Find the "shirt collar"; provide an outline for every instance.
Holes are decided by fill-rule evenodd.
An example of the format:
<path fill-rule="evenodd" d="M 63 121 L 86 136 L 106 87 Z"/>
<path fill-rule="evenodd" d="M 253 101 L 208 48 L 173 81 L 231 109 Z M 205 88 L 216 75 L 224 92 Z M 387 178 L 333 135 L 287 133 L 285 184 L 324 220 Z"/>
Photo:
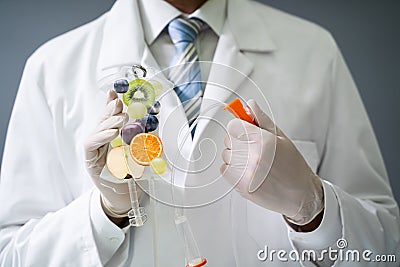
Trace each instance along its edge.
<path fill-rule="evenodd" d="M 168 24 L 173 19 L 179 16 L 196 17 L 201 19 L 219 36 L 221 33 L 226 17 L 226 0 L 209 0 L 206 2 L 198 9 L 189 15 L 186 15 L 165 1 L 157 0 L 139 0 L 139 9 L 144 32 L 145 39 L 147 44 L 151 45 L 158 36 Z"/>

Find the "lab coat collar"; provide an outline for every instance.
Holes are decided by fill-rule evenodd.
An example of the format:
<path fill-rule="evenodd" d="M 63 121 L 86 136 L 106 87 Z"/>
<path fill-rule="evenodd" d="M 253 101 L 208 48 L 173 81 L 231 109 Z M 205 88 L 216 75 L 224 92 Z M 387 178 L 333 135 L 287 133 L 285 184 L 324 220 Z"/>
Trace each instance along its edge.
<path fill-rule="evenodd" d="M 228 12 L 228 20 L 239 47 L 243 51 L 266 52 L 275 50 L 276 46 L 271 37 L 264 31 L 268 28 L 263 19 L 259 17 L 254 7 L 249 4 L 247 0 L 209 0 L 187 17 L 196 17 L 201 19 L 206 22 L 211 29 L 220 37 Z M 183 13 L 164 1 L 156 0 L 139 0 L 139 4 L 141 13 L 145 37 L 147 44 L 151 44 L 170 21 Z M 252 16 L 243 16 L 243 14 L 255 14 Z"/>
<path fill-rule="evenodd" d="M 229 23 L 234 37 L 240 51 L 265 52 L 272 52 L 278 48 L 272 38 L 268 33 L 268 26 L 264 18 L 261 17 L 257 11 L 256 7 L 248 0 L 228 0 L 228 10 L 227 23 Z"/>
<path fill-rule="evenodd" d="M 99 53 L 98 66 L 99 80 L 106 75 L 105 70 L 122 65 L 130 65 L 141 61 L 146 45 L 144 33 L 137 0 L 117 0 L 107 15 L 105 22 L 103 36 Z M 271 37 L 267 32 L 268 25 L 264 22 L 265 20 L 259 16 L 256 9 L 251 3 L 246 0 L 227 0 L 227 18 L 223 29 L 227 29 L 226 24 L 229 24 L 229 28 L 233 35 L 235 46 L 238 47 L 238 51 L 271 52 L 277 48 Z"/>

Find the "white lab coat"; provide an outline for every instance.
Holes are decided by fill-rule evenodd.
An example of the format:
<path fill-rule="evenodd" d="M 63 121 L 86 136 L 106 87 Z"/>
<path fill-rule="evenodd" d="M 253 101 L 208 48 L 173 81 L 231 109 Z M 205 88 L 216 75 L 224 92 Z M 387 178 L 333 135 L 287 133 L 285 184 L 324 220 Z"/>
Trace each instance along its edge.
<path fill-rule="evenodd" d="M 326 229 L 339 228 L 341 237 L 345 238 L 351 248 L 368 248 L 376 254 L 399 254 L 399 217 L 398 208 L 392 195 L 385 169 L 374 134 L 352 78 L 334 41 L 326 31 L 315 25 L 258 3 L 239 0 L 230 0 L 228 4 L 228 16 L 215 53 L 214 62 L 227 65 L 233 69 L 213 67 L 208 80 L 228 86 L 232 92 L 207 84 L 201 114 L 227 123 L 230 114 L 206 108 L 216 102 L 228 102 L 238 94 L 244 99 L 255 98 L 266 111 L 268 107 L 262 97 L 268 100 L 275 122 L 295 143 L 311 167 L 324 179 L 325 197 L 335 201 L 326 206 L 325 216 L 318 232 L 300 235 L 290 232 L 281 215 L 263 209 L 231 192 L 221 199 L 206 206 L 187 211 L 200 251 L 209 260 L 209 266 L 282 266 L 278 260 L 262 262 L 257 259 L 257 251 L 268 245 L 270 249 L 284 249 L 288 251 L 298 246 L 319 249 L 331 245 Z M 83 141 L 94 130 L 105 104 L 106 92 L 99 89 L 98 81 L 115 66 L 139 63 L 145 66 L 157 66 L 145 42 L 135 0 L 118 0 L 111 11 L 92 22 L 52 40 L 37 50 L 27 62 L 10 122 L 3 160 L 0 188 L 0 266 L 100 266 L 101 251 L 97 250 L 89 215 L 89 201 L 93 185 L 85 171 L 83 155 Z M 184 266 L 182 248 L 172 222 L 172 210 L 160 203 L 158 218 L 158 252 L 159 266 Z M 166 146 L 166 153 L 175 154 L 178 144 L 177 129 L 185 128 L 186 119 L 173 92 L 162 100 L 162 113 L 160 119 L 160 134 Z M 132 266 L 152 266 L 148 259 L 152 257 L 151 242 L 151 231 L 141 234 L 140 228 L 129 231 Z M 221 150 L 223 133 L 215 123 L 202 120 L 197 127 L 195 139 L 185 144 L 183 150 L 190 156 L 195 156 L 200 139 L 209 138 L 215 141 L 217 152 Z M 222 178 L 207 195 L 191 199 L 194 204 L 217 196 L 225 185 Z M 216 155 L 215 163 L 198 177 L 197 181 L 219 174 L 220 156 Z M 203 159 L 208 161 L 213 147 L 204 143 Z M 290 260 L 287 265 L 299 266 Z M 338 267 L 349 263 L 337 262 Z M 197 180 L 186 177 L 190 183 Z M 366 263 L 350 263 L 354 266 Z M 301 244 L 302 238 L 309 243 Z M 244 77 L 249 76 L 255 84 Z M 333 212 L 335 206 L 340 214 Z"/>

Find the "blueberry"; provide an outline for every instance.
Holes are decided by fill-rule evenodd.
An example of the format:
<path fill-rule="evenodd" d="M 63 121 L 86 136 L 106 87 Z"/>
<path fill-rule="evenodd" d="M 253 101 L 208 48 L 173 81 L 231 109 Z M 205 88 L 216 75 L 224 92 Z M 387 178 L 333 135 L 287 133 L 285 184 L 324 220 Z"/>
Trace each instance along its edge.
<path fill-rule="evenodd" d="M 124 79 L 121 79 L 114 82 L 114 90 L 118 93 L 124 93 L 128 91 L 129 87 L 129 83 L 128 81 Z"/>
<path fill-rule="evenodd" d="M 156 116 L 152 115 L 148 115 L 138 121 L 142 122 L 145 126 L 145 132 L 151 132 L 157 129 L 159 122 Z"/>
<path fill-rule="evenodd" d="M 157 115 L 160 111 L 161 107 L 161 105 L 159 101 L 155 101 L 153 105 L 152 106 L 147 109 L 149 110 L 147 110 L 149 114 L 153 115 Z"/>

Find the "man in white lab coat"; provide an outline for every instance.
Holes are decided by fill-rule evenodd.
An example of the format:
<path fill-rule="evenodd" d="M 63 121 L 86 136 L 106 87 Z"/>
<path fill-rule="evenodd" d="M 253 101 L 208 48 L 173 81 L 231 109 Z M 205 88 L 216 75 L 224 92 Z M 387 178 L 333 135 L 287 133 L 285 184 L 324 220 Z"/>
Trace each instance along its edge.
<path fill-rule="evenodd" d="M 311 248 L 319 253 L 324 249 L 338 247 L 337 239 L 345 240 L 349 249 L 370 250 L 373 254 L 399 254 L 400 225 L 398 208 L 391 191 L 385 169 L 374 134 L 354 83 L 336 44 L 328 32 L 313 24 L 258 3 L 242 0 L 210 0 L 198 7 L 191 1 L 129 0 L 118 0 L 110 11 L 94 21 L 54 39 L 41 47 L 27 61 L 9 126 L 3 161 L 0 188 L 0 266 L 126 266 L 185 266 L 184 251 L 173 222 L 173 209 L 159 202 L 155 208 L 157 217 L 140 228 L 127 228 L 116 219 L 106 215 L 99 198 L 104 192 L 93 186 L 85 162 L 84 144 L 91 138 L 104 112 L 107 95 L 99 86 L 99 81 L 117 66 L 137 64 L 150 67 L 166 68 L 173 57 L 174 48 L 165 28 L 172 19 L 182 15 L 182 10 L 204 21 L 209 26 L 196 37 L 200 60 L 211 61 L 216 65 L 202 67 L 202 77 L 209 82 L 204 89 L 202 115 L 229 122 L 229 114 L 205 108 L 216 102 L 228 102 L 238 94 L 243 100 L 256 99 L 261 109 L 256 112 L 255 117 L 271 110 L 276 124 L 281 129 L 273 133 L 295 145 L 307 167 L 318 175 L 320 208 L 310 223 L 302 227 L 289 222 L 281 208 L 269 202 L 268 195 L 254 200 L 248 192 L 224 191 L 230 177 L 218 181 L 209 194 L 190 201 L 195 205 L 207 201 L 212 202 L 186 211 L 199 249 L 210 266 L 287 266 L 310 265 L 310 261 L 280 261 L 276 258 L 261 260 L 268 250 L 302 251 Z M 177 130 L 188 123 L 176 95 L 172 90 L 162 101 L 160 120 L 160 135 L 166 147 L 166 153 L 174 153 L 180 144 Z M 192 158 L 201 140 L 214 140 L 218 153 L 231 145 L 223 142 L 225 134 L 214 124 L 202 119 L 197 126 L 194 138 L 183 145 Z M 214 164 L 203 173 L 188 180 L 193 181 L 219 174 L 222 160 L 219 154 Z M 326 257 L 318 264 L 364 266 L 367 262 L 350 262 Z M 288 192 L 281 188 L 282 202 L 296 193 L 289 185 Z M 222 90 L 212 84 L 223 84 L 234 92 Z"/>

